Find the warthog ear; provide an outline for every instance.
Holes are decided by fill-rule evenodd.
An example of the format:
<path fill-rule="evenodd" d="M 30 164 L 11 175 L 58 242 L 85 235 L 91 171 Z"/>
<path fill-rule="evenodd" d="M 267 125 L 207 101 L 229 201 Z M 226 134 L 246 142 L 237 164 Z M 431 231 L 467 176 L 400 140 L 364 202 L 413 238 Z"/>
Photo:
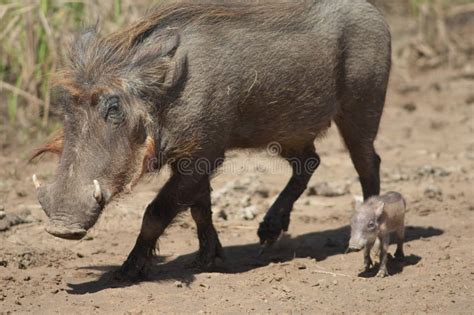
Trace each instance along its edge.
<path fill-rule="evenodd" d="M 185 54 L 178 51 L 180 40 L 179 35 L 174 35 L 163 40 L 158 50 L 154 47 L 150 47 L 136 55 L 128 69 L 127 73 L 129 86 L 140 94 L 141 97 L 148 99 L 155 99 L 160 96 L 173 94 L 173 91 L 177 89 L 186 77 L 187 71 L 187 59 Z"/>
<path fill-rule="evenodd" d="M 375 211 L 375 214 L 378 220 L 381 216 L 382 216 L 384 207 L 384 202 L 379 202 L 381 203 L 377 204 Z"/>
<path fill-rule="evenodd" d="M 29 162 L 30 162 L 41 156 L 46 153 L 51 153 L 59 155 L 61 155 L 63 150 L 64 144 L 64 130 L 60 129 L 51 137 L 49 141 L 40 147 L 34 150 L 30 157 Z"/>

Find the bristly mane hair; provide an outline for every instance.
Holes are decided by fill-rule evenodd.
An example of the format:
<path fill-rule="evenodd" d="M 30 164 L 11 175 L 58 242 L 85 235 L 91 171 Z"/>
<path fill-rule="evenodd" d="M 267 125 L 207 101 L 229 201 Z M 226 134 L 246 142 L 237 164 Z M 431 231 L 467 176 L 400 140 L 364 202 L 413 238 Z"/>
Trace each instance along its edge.
<path fill-rule="evenodd" d="M 64 69 L 56 74 L 53 79 L 53 84 L 66 86 L 70 91 L 79 93 L 77 85 L 83 83 L 93 84 L 103 76 L 110 73 L 115 75 L 106 78 L 108 85 L 116 86 L 120 84 L 116 74 L 123 74 L 124 69 L 133 69 L 133 63 L 142 56 L 147 54 L 142 44 L 147 42 L 147 39 L 159 29 L 181 29 L 185 27 L 196 25 L 215 25 L 225 22 L 238 21 L 240 27 L 256 28 L 281 27 L 289 28 L 301 26 L 302 13 L 309 8 L 312 1 L 274 1 L 269 3 L 267 1 L 250 4 L 251 2 L 221 0 L 217 4 L 210 1 L 196 1 L 190 2 L 189 0 L 159 5 L 151 10 L 142 18 L 133 24 L 104 37 L 97 36 L 97 27 L 88 29 L 79 37 L 75 39 L 69 51 L 68 58 L 65 62 Z M 73 77 L 75 82 L 70 81 Z"/>
<path fill-rule="evenodd" d="M 101 37 L 97 33 L 97 26 L 87 29 L 80 35 L 76 37 L 70 46 L 67 60 L 63 60 L 63 69 L 52 75 L 52 85 L 67 90 L 73 97 L 86 98 L 91 97 L 98 89 L 104 90 L 124 87 L 124 78 L 134 84 L 141 84 L 160 92 L 162 86 L 149 80 L 140 81 L 144 78 L 151 78 L 155 80 L 168 70 L 170 58 L 157 58 L 156 54 L 160 49 L 160 38 L 148 39 L 160 30 L 177 33 L 184 28 L 202 25 L 209 25 L 219 29 L 219 24 L 233 22 L 238 23 L 238 27 L 245 27 L 250 29 L 281 28 L 289 29 L 303 27 L 304 12 L 310 8 L 314 1 L 306 0 L 295 1 L 285 0 L 243 1 L 235 0 L 193 1 L 187 0 L 159 5 L 150 10 L 144 17 L 131 25 L 106 36 Z M 62 153 L 64 137 L 61 129 L 48 143 L 34 151 L 30 161 L 48 152 L 60 155 Z"/>

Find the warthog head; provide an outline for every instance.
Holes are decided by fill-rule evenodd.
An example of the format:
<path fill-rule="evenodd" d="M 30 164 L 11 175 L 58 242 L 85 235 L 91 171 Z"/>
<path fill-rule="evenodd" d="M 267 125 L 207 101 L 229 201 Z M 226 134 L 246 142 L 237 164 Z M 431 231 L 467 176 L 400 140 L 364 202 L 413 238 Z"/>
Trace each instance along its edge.
<path fill-rule="evenodd" d="M 160 100 L 164 99 L 168 90 L 174 86 L 185 63 L 184 57 L 178 58 L 176 53 L 179 45 L 178 35 L 161 36 L 159 39 L 148 30 L 153 26 L 140 22 L 123 31 L 101 38 L 94 30 L 86 32 L 74 40 L 63 70 L 55 77 L 53 94 L 55 103 L 62 109 L 64 128 L 48 143 L 36 151 L 34 158 L 46 152 L 54 152 L 60 155 L 59 165 L 53 183 L 43 185 L 33 176 L 39 202 L 50 219 L 46 229 L 50 234 L 67 239 L 80 239 L 94 225 L 103 209 L 113 196 L 134 184 L 146 169 L 147 159 L 155 155 L 154 136 L 156 132 L 155 120 L 160 108 Z"/>
<path fill-rule="evenodd" d="M 384 203 L 381 201 L 369 199 L 369 201 L 357 206 L 355 212 L 351 218 L 351 235 L 349 243 L 349 250 L 356 251 L 363 249 L 369 244 L 373 244 L 376 240 L 379 229 L 379 221 L 383 211 Z"/>

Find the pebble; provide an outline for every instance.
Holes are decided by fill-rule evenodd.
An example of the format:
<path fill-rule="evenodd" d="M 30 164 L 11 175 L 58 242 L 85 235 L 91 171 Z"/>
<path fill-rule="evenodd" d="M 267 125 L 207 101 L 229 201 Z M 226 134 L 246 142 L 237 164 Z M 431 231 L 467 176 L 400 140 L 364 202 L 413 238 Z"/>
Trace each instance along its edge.
<path fill-rule="evenodd" d="M 416 111 L 417 108 L 415 104 L 411 102 L 409 103 L 405 103 L 407 104 L 403 105 L 403 109 L 408 112 L 411 113 L 415 111 Z"/>
<path fill-rule="evenodd" d="M 307 268 L 306 265 L 300 262 L 296 262 L 295 265 L 296 268 L 300 270 L 303 270 Z"/>
<path fill-rule="evenodd" d="M 218 218 L 226 221 L 227 219 L 228 221 L 228 216 L 225 210 L 224 209 L 220 209 L 222 210 L 217 211 L 215 215 Z"/>
<path fill-rule="evenodd" d="M 424 193 L 425 196 L 430 199 L 440 198 L 442 195 L 442 189 L 439 187 L 433 184 L 432 184 L 425 188 Z"/>
<path fill-rule="evenodd" d="M 242 209 L 242 213 L 241 215 L 243 219 L 248 220 L 253 220 L 256 216 L 257 211 L 256 206 L 252 205 L 250 206 L 248 206 Z"/>
<path fill-rule="evenodd" d="M 398 88 L 398 92 L 401 94 L 408 94 L 413 92 L 417 92 L 420 90 L 420 86 L 416 85 L 408 84 L 403 84 Z"/>
<path fill-rule="evenodd" d="M 443 177 L 448 176 L 450 175 L 450 171 L 440 167 L 435 167 L 431 165 L 425 165 L 417 169 L 416 173 L 420 176 L 426 176 Z"/>
<path fill-rule="evenodd" d="M 175 281 L 174 284 L 175 287 L 182 288 L 183 287 L 183 283 L 180 281 Z"/>
<path fill-rule="evenodd" d="M 327 182 L 321 182 L 309 187 L 307 193 L 308 196 L 318 195 L 320 196 L 329 197 L 333 197 L 342 196 L 350 193 L 348 184 L 341 185 L 340 183 L 339 185 L 335 184 L 330 184 Z"/>

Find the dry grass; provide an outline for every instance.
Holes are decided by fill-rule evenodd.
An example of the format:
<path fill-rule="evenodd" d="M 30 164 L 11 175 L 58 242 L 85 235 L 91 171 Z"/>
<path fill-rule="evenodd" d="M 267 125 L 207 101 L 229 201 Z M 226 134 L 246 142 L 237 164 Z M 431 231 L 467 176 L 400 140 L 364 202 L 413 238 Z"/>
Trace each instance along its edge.
<path fill-rule="evenodd" d="M 159 0 L 110 0 L 106 1 L 92 0 L 69 1 L 63 0 L 0 0 L 0 74 L 0 127 L 0 133 L 8 126 L 51 128 L 50 115 L 56 112 L 50 108 L 50 75 L 57 67 L 65 46 L 73 33 L 88 25 L 93 25 L 98 21 L 103 32 L 107 33 L 135 19 Z M 388 12 L 402 12 L 418 16 L 420 37 L 418 41 L 411 48 L 412 53 L 418 56 L 428 56 L 430 60 L 425 62 L 453 61 L 464 48 L 459 46 L 459 40 L 453 37 L 446 25 L 446 19 L 452 15 L 472 9 L 473 0 L 369 0 Z M 433 11 L 435 16 L 432 20 Z"/>
<path fill-rule="evenodd" d="M 87 0 L 78 1 L 44 0 L 0 0 L 0 67 L 0 125 L 17 125 L 24 127 L 34 124 L 40 126 L 48 126 L 51 111 L 49 90 L 50 84 L 50 74 L 57 68 L 63 49 L 74 33 L 88 25 L 94 25 L 98 20 L 102 31 L 109 32 L 136 18 L 158 1 L 150 0 L 113 0 L 109 1 Z"/>
<path fill-rule="evenodd" d="M 425 70 L 435 68 L 444 65 L 456 68 L 464 68 L 469 66 L 469 60 L 472 60 L 474 53 L 474 40 L 472 40 L 472 28 L 474 25 L 474 0 L 411 0 L 412 9 L 417 19 L 417 36 L 405 47 L 398 54 L 401 58 L 405 60 L 409 68 L 421 70 Z"/>

